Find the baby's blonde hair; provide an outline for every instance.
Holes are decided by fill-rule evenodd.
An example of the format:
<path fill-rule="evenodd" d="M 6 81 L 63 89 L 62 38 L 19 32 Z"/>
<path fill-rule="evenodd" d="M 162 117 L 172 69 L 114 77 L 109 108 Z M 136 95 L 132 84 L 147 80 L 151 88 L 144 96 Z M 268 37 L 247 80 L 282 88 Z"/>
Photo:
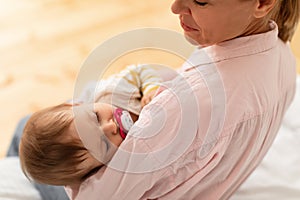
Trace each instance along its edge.
<path fill-rule="evenodd" d="M 52 185 L 69 185 L 75 182 L 81 181 L 90 169 L 79 169 L 75 167 L 85 160 L 87 151 L 81 143 L 80 139 L 73 137 L 66 137 L 67 131 L 73 121 L 72 105 L 68 104 L 63 104 L 56 106 L 47 108 L 37 112 L 32 115 L 26 125 L 24 131 L 20 144 L 20 160 L 22 169 L 25 175 L 37 182 Z"/>

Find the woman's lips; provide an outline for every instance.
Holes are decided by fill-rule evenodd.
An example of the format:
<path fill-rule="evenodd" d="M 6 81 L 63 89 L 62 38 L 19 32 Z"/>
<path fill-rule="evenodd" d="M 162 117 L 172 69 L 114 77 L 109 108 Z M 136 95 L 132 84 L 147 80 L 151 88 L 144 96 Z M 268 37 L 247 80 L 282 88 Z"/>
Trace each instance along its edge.
<path fill-rule="evenodd" d="M 181 25 L 184 30 L 184 31 L 189 32 L 194 31 L 198 31 L 198 30 L 191 27 L 187 25 L 181 21 L 180 20 Z"/>

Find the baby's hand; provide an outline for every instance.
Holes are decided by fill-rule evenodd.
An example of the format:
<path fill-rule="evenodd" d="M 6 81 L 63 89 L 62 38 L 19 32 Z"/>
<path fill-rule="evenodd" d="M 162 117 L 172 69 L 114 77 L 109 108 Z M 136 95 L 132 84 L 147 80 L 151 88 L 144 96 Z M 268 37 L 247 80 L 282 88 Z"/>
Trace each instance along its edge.
<path fill-rule="evenodd" d="M 165 87 L 161 86 L 158 87 L 154 89 L 153 89 L 145 94 L 142 98 L 141 100 L 141 104 L 142 108 L 148 104 L 149 104 L 152 99 L 159 94 L 164 90 L 166 89 Z"/>
<path fill-rule="evenodd" d="M 157 90 L 152 90 L 150 91 L 142 97 L 141 102 L 142 109 L 145 105 L 149 104 L 152 99 L 156 96 Z"/>

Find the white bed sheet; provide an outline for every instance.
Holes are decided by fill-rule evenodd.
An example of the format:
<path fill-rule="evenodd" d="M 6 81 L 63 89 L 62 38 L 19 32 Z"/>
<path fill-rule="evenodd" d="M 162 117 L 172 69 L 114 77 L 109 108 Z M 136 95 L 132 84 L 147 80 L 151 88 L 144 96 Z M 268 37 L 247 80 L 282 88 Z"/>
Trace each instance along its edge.
<path fill-rule="evenodd" d="M 29 180 L 23 174 L 21 170 L 18 157 L 9 157 L 4 159 L 0 160 L 0 200 L 41 200 L 41 197 L 38 191 L 37 191 Z"/>
<path fill-rule="evenodd" d="M 286 114 L 281 127 L 273 145 L 260 165 L 253 173 L 230 200 L 300 200 L 300 77 L 297 78 L 297 89 L 294 101 Z"/>

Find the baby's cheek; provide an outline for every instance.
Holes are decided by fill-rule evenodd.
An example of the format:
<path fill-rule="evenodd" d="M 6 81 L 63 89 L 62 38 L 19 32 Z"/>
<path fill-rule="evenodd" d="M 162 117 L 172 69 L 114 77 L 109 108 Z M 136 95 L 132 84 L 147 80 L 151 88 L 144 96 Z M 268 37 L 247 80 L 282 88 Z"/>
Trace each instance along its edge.
<path fill-rule="evenodd" d="M 119 139 L 117 140 L 115 145 L 118 146 L 120 146 L 123 141 L 123 138 L 121 136 L 117 138 Z"/>
<path fill-rule="evenodd" d="M 113 135 L 110 139 L 109 137 L 110 142 L 114 144 L 116 146 L 120 146 L 123 141 L 122 137 L 118 134 L 115 134 L 117 135 Z"/>

